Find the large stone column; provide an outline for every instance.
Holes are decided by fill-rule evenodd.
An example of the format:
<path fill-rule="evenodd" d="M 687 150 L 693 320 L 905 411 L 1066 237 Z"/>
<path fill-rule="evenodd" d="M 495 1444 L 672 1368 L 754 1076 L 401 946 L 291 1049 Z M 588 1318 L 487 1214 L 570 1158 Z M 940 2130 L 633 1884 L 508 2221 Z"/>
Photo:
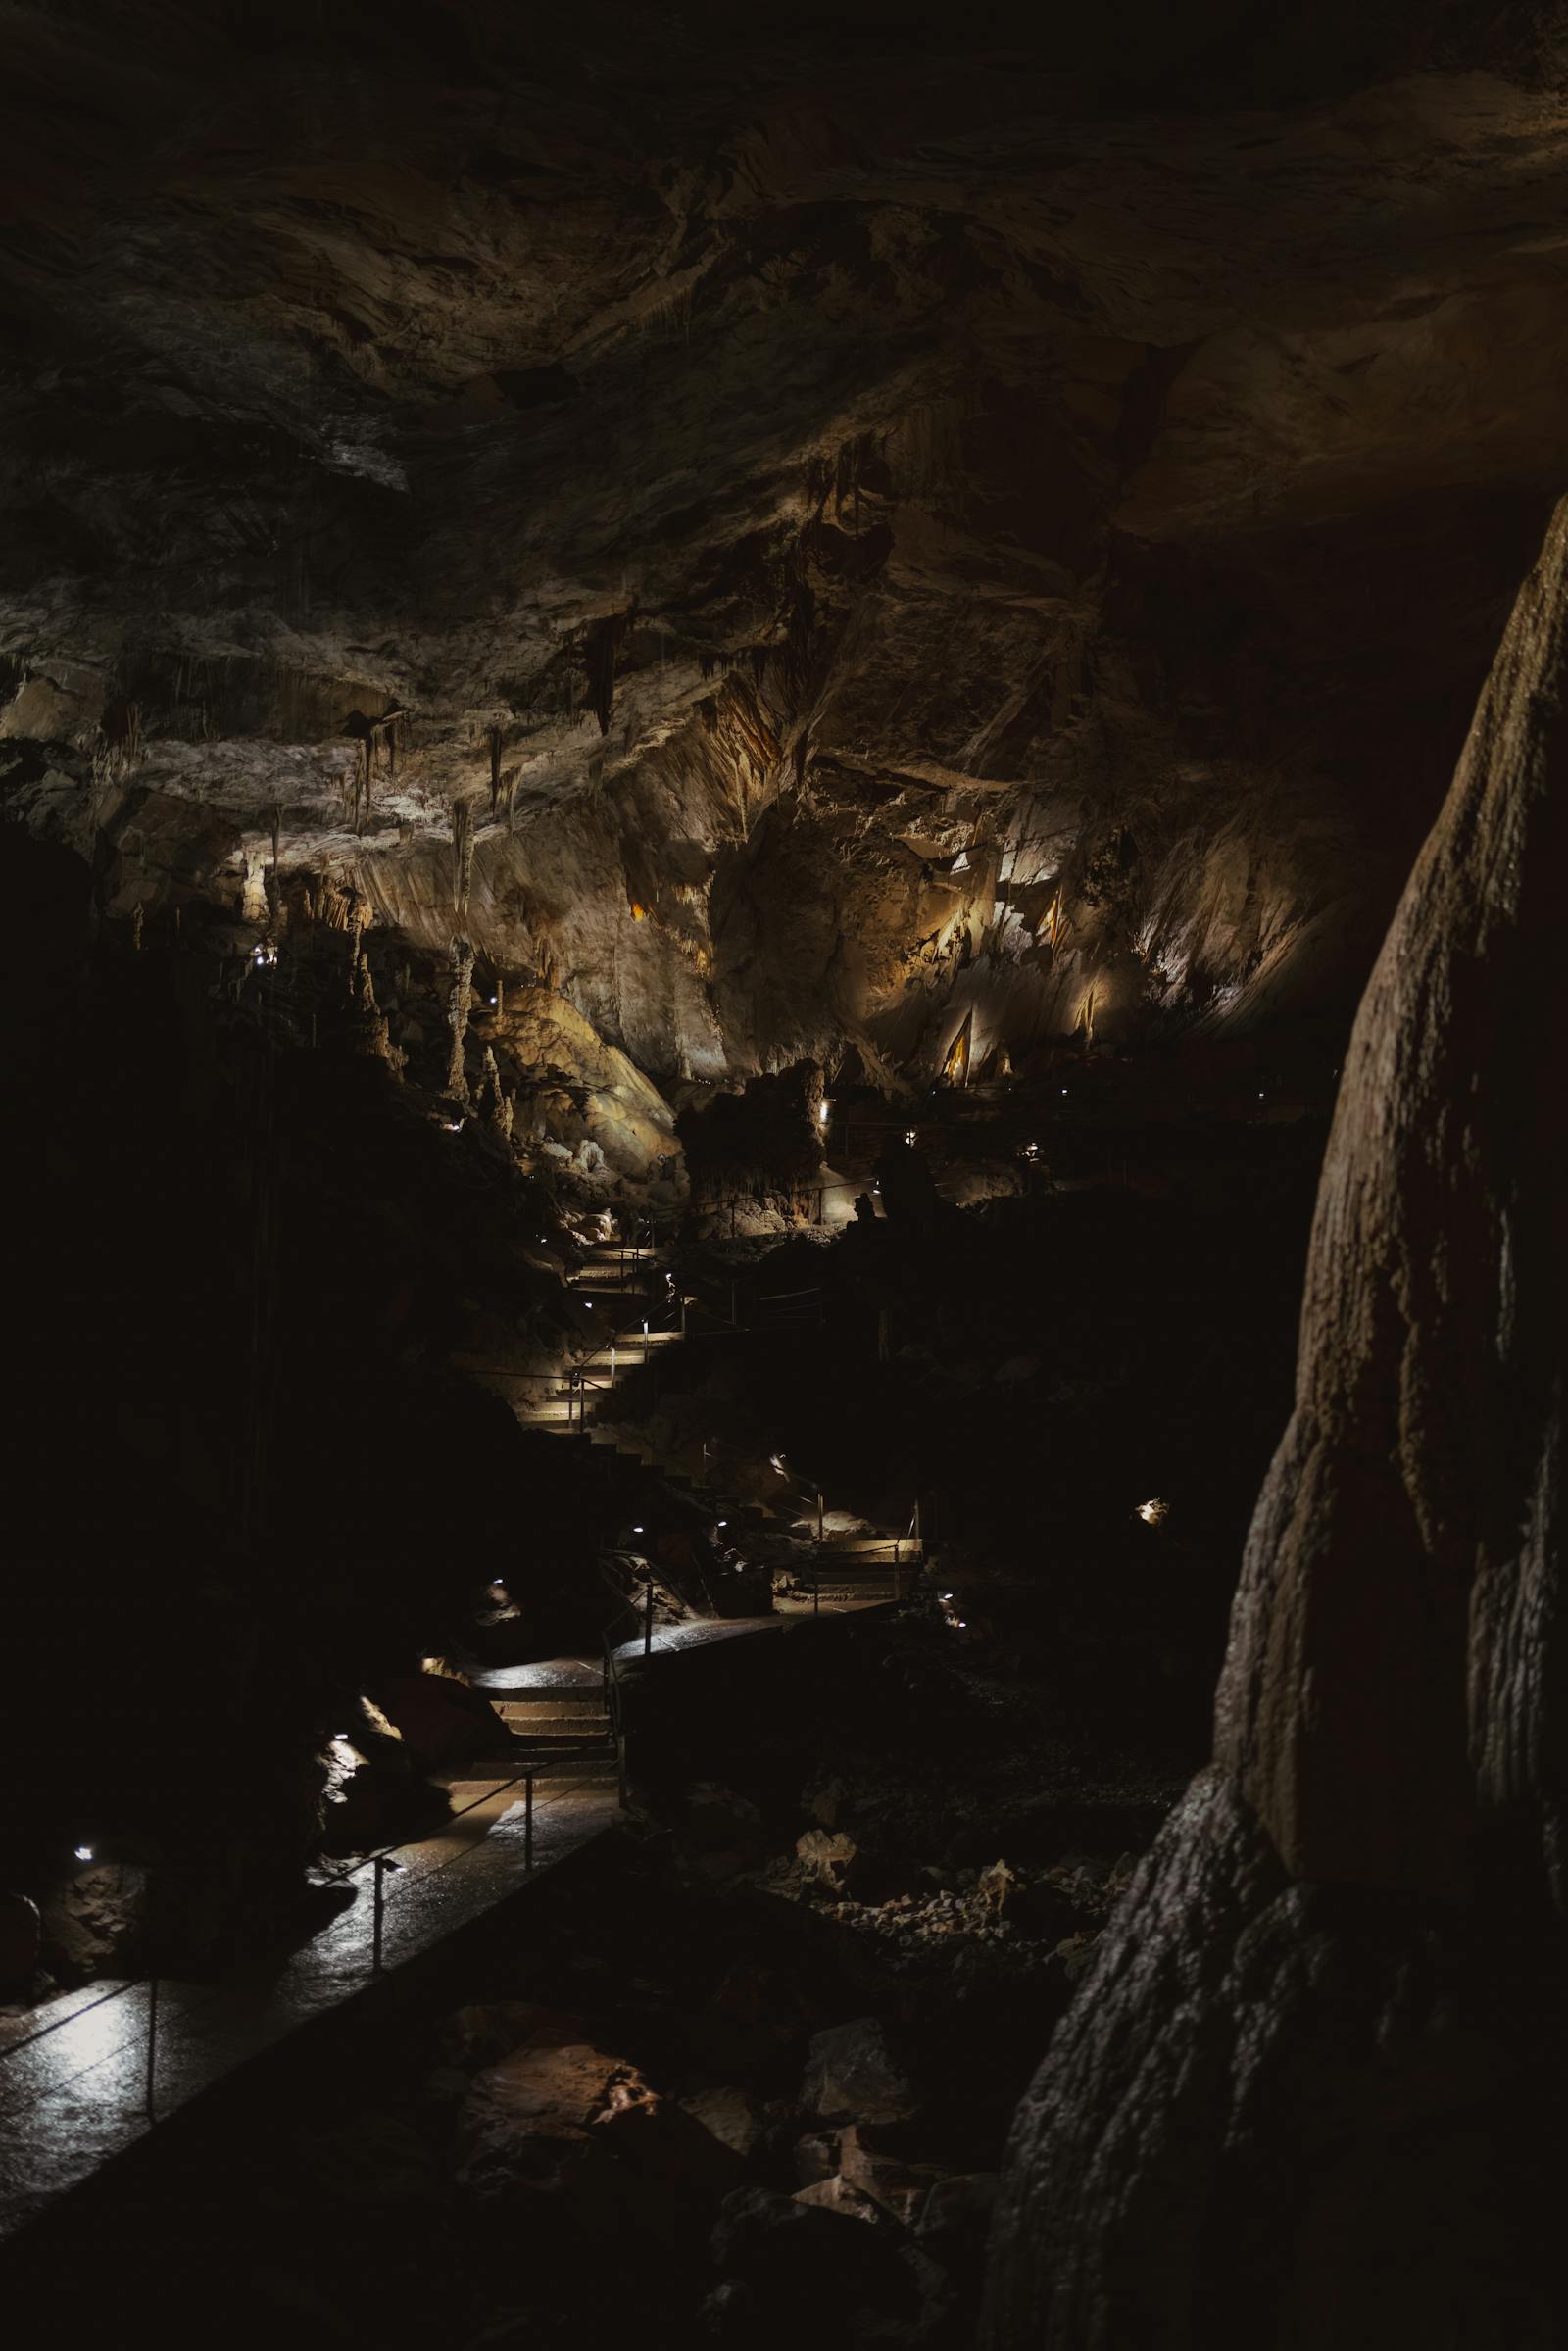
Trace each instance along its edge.
<path fill-rule="evenodd" d="M 1303 1300 L 1296 1403 L 1250 1531 L 1217 1701 L 1215 1750 L 1135 1881 L 1017 2115 L 994 2239 L 986 2338 L 991 2351 L 1201 2351 L 1222 2343 L 1364 2351 L 1401 2341 L 1535 2350 L 1567 2338 L 1568 2278 L 1548 2180 L 1568 2176 L 1564 1808 L 1568 1788 L 1568 1668 L 1561 1590 L 1561 1446 L 1568 1268 L 1568 500 L 1515 606 L 1444 808 L 1412 873 L 1358 1013 L 1320 1186 Z"/>

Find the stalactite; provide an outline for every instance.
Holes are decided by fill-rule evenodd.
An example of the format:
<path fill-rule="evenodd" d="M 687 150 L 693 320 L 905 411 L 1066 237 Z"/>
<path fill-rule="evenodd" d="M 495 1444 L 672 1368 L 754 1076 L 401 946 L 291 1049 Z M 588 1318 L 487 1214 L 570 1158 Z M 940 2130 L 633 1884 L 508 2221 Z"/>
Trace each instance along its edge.
<path fill-rule="evenodd" d="M 466 1103 L 468 1097 L 465 1068 L 465 1044 L 471 1004 L 471 989 L 475 951 L 467 938 L 459 936 L 452 940 L 450 952 L 453 982 L 449 998 L 449 1018 L 452 1034 L 452 1047 L 448 1077 L 448 1092 L 456 1099 Z"/>
<path fill-rule="evenodd" d="M 356 808 L 356 832 L 362 832 L 370 815 L 374 743 L 374 729 L 368 729 L 363 742 L 361 790 L 363 794 L 363 814 L 360 809 L 358 793 Z"/>
<path fill-rule="evenodd" d="M 471 880 L 474 840 L 472 808 L 470 802 L 460 799 L 453 802 L 452 812 L 454 858 L 454 911 L 460 922 L 466 920 Z"/>
<path fill-rule="evenodd" d="M 131 941 L 132 951 L 137 953 L 141 951 L 143 940 L 143 906 L 138 903 L 133 909 L 131 920 Z"/>
<path fill-rule="evenodd" d="M 501 729 L 493 724 L 488 731 L 490 762 L 490 789 L 492 817 L 498 813 L 501 789 Z"/>
<path fill-rule="evenodd" d="M 282 808 L 280 804 L 274 804 L 271 818 L 271 861 L 270 869 L 264 879 L 264 887 L 270 919 L 270 927 L 275 929 L 280 919 L 279 873 Z"/>
<path fill-rule="evenodd" d="M 615 669 L 620 647 L 631 623 L 633 607 L 623 612 L 607 616 L 589 628 L 584 646 L 584 660 L 587 676 L 589 703 L 597 717 L 601 736 L 609 734 L 613 710 Z"/>
<path fill-rule="evenodd" d="M 504 977 L 498 972 L 496 982 L 496 988 L 495 1008 L 499 1017 L 505 1010 L 505 988 Z"/>

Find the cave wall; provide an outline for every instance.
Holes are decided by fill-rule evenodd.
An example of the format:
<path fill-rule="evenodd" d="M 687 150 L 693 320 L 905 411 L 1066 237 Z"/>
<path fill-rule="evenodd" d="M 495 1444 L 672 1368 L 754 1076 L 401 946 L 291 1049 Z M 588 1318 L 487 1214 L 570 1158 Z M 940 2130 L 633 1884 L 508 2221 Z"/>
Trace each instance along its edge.
<path fill-rule="evenodd" d="M 1455 751 L 1508 595 L 1563 469 L 1560 132 L 1552 12 L 1327 12 L 1308 43 L 1225 6 L 1047 28 L 1014 10 L 965 28 L 937 9 L 855 27 L 764 11 L 745 25 L 594 6 L 523 37 L 508 10 L 468 0 L 445 11 L 211 11 L 19 12 L 6 112 L 16 189 L 0 276 L 15 350 L 0 473 L 0 750 L 13 816 L 86 845 L 120 912 L 198 893 L 258 923 L 275 822 L 283 871 L 352 879 L 385 926 L 439 953 L 451 934 L 453 803 L 470 805 L 477 836 L 469 923 L 481 955 L 523 978 L 551 971 L 579 1012 L 657 1078 L 724 1078 L 858 1046 L 927 1071 L 969 1012 L 981 1045 L 1091 1036 L 1105 1045 L 1315 1019 L 1336 1042 Z"/>
<path fill-rule="evenodd" d="M 1442 813 L 1415 866 L 1358 1012 L 1320 1189 L 1306 1278 L 1295 1410 L 1256 1506 L 1217 1698 L 1214 1760 L 1165 1825 L 1017 2114 L 993 2244 L 987 2342 L 996 2345 L 1372 2344 L 1401 2336 L 1501 2346 L 1558 2341 L 1567 2301 L 1544 2181 L 1559 2168 L 1565 2077 L 1563 1808 L 1568 1780 L 1560 1514 L 1568 1129 L 1559 1091 L 1540 1082 L 1568 1040 L 1554 904 L 1568 834 L 1568 504 L 1562 504 L 1518 598 Z"/>

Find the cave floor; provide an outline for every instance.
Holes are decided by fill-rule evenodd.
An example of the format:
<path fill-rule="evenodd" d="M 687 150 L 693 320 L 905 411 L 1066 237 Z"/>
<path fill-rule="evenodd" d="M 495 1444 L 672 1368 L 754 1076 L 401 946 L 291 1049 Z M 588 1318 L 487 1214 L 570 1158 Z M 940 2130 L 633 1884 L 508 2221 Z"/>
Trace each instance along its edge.
<path fill-rule="evenodd" d="M 99 1984 L 11 2021 L 0 2043 L 0 2238 L 10 2235 L 175 2111 L 312 2022 L 355 2003 L 389 1973 L 405 1968 L 525 1885 L 523 1794 L 516 1782 L 453 1781 L 454 1816 L 437 1835 L 391 1849 L 398 1873 L 387 1877 L 380 1978 L 374 1969 L 372 1880 L 362 1866 L 352 1899 L 303 1938 L 210 1981 L 162 1981 L 157 1989 L 156 2074 L 152 2115 L 147 2108 L 151 1988 L 146 1983 Z M 532 1866 L 536 1877 L 604 1832 L 619 1810 L 612 1763 L 590 1757 L 543 1776 L 536 1791 Z"/>

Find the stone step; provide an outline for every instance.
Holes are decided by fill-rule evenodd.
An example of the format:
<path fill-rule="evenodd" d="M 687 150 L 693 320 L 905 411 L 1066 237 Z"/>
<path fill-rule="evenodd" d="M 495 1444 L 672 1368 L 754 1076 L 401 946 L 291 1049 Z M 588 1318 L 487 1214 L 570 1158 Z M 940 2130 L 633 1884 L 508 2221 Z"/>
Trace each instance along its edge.
<path fill-rule="evenodd" d="M 923 1556 L 923 1543 L 917 1538 L 879 1534 L 872 1536 L 828 1535 L 818 1547 L 824 1554 L 839 1558 L 894 1556 L 895 1549 L 904 1560 Z"/>

